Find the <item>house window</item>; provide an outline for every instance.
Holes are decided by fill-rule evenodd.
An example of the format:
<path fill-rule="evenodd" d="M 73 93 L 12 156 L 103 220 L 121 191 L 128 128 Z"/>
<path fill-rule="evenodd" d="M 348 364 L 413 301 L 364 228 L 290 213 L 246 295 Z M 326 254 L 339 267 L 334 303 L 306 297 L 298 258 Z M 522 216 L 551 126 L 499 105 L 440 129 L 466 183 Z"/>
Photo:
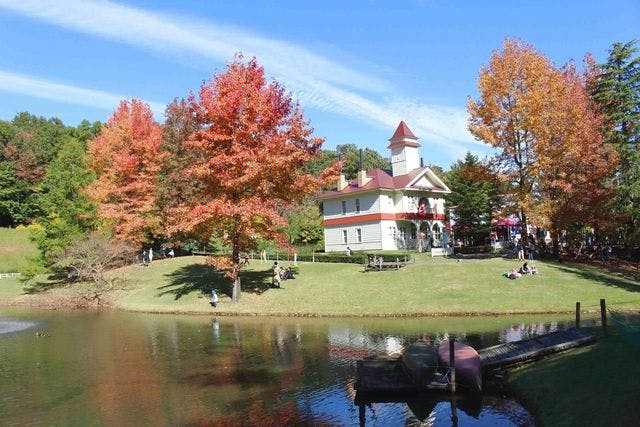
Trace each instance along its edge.
<path fill-rule="evenodd" d="M 348 233 L 346 229 L 343 229 L 342 232 L 342 239 L 344 244 L 348 243 L 347 242 L 347 239 Z"/>
<path fill-rule="evenodd" d="M 361 228 L 357 228 L 359 229 L 356 229 L 357 239 L 357 243 L 362 243 L 362 232 Z"/>
<path fill-rule="evenodd" d="M 360 201 L 359 199 L 355 199 L 355 207 L 356 213 L 360 213 Z"/>
<path fill-rule="evenodd" d="M 441 233 L 441 229 L 437 223 L 435 224 L 434 224 L 432 229 L 433 231 L 435 240 L 440 240 L 442 236 Z"/>
<path fill-rule="evenodd" d="M 342 201 L 341 203 L 342 209 L 342 214 L 345 215 L 347 211 L 346 205 L 346 201 Z"/>

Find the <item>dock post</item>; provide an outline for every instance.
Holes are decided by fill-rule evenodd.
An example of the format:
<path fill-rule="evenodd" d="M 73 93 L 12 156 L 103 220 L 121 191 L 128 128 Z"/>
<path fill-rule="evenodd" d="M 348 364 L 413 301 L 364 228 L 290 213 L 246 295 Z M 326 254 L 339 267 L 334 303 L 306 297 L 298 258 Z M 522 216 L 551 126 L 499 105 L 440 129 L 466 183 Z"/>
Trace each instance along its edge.
<path fill-rule="evenodd" d="M 449 342 L 450 358 L 449 362 L 450 364 L 450 385 L 451 393 L 454 394 L 456 393 L 456 375 L 455 368 L 455 338 L 449 338 Z"/>
<path fill-rule="evenodd" d="M 580 301 L 576 302 L 575 322 L 575 326 L 576 328 L 580 328 Z"/>
<path fill-rule="evenodd" d="M 606 304 L 605 299 L 600 299 L 601 320 L 604 336 L 608 336 L 607 325 Z"/>
<path fill-rule="evenodd" d="M 361 403 L 357 406 L 359 406 L 359 426 L 361 427 L 365 427 L 366 419 L 365 404 Z"/>

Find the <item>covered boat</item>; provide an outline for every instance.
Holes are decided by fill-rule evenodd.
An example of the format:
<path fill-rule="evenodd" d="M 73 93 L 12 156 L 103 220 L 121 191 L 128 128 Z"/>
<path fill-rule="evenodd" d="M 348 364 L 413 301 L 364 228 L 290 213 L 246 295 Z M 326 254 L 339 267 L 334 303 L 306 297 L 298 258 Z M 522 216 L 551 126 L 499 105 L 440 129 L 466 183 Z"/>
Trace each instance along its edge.
<path fill-rule="evenodd" d="M 421 341 L 409 345 L 404 350 L 401 359 L 404 369 L 416 385 L 422 388 L 426 386 L 432 379 L 438 367 L 438 354 L 433 346 Z"/>
<path fill-rule="evenodd" d="M 454 344 L 454 353 L 456 373 L 456 382 L 461 384 L 475 391 L 481 392 L 482 386 L 482 375 L 480 358 L 476 350 L 465 344 L 456 341 Z M 439 363 L 444 366 L 450 366 L 450 345 L 448 340 L 444 340 L 440 345 L 438 349 Z"/>

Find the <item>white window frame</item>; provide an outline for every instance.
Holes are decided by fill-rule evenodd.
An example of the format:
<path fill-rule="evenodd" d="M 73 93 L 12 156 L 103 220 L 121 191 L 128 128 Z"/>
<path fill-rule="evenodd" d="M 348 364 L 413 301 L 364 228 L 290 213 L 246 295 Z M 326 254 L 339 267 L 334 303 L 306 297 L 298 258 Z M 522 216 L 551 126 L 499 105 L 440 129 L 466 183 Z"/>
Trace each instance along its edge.
<path fill-rule="evenodd" d="M 346 215 L 347 211 L 347 205 L 346 201 L 342 201 L 341 203 L 342 211 L 342 215 Z"/>
<path fill-rule="evenodd" d="M 343 244 L 347 244 L 348 242 L 348 230 L 346 229 L 342 229 L 342 236 Z"/>
<path fill-rule="evenodd" d="M 355 209 L 356 213 L 360 213 L 360 199 L 356 198 L 355 201 Z"/>
<path fill-rule="evenodd" d="M 357 243 L 362 243 L 362 229 L 357 227 L 356 232 Z"/>

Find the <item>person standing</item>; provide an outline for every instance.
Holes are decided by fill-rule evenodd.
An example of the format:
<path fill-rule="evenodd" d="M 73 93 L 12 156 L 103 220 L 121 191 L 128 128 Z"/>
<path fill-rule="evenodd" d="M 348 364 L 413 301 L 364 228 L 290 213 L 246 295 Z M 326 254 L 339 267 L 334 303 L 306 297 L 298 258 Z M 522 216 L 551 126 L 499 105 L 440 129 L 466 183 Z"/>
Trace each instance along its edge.
<path fill-rule="evenodd" d="M 277 261 L 275 261 L 272 268 L 273 270 L 272 274 L 273 274 L 272 280 L 272 284 L 278 286 L 276 287 L 280 287 L 281 281 L 282 280 L 281 273 L 281 269 Z"/>
<path fill-rule="evenodd" d="M 528 259 L 529 261 L 533 261 L 534 254 L 535 248 L 534 244 L 532 240 L 531 239 L 528 243 L 527 250 Z"/>
<path fill-rule="evenodd" d="M 219 300 L 217 293 L 215 289 L 212 289 L 211 294 L 211 303 L 210 301 L 211 306 L 216 307 Z"/>
<path fill-rule="evenodd" d="M 148 255 L 149 263 L 151 263 L 153 259 L 153 249 L 151 248 L 149 248 Z"/>
<path fill-rule="evenodd" d="M 517 252 L 518 260 L 519 260 L 523 261 L 525 257 L 524 256 L 524 246 L 522 240 L 523 239 L 519 239 L 517 243 Z"/>

